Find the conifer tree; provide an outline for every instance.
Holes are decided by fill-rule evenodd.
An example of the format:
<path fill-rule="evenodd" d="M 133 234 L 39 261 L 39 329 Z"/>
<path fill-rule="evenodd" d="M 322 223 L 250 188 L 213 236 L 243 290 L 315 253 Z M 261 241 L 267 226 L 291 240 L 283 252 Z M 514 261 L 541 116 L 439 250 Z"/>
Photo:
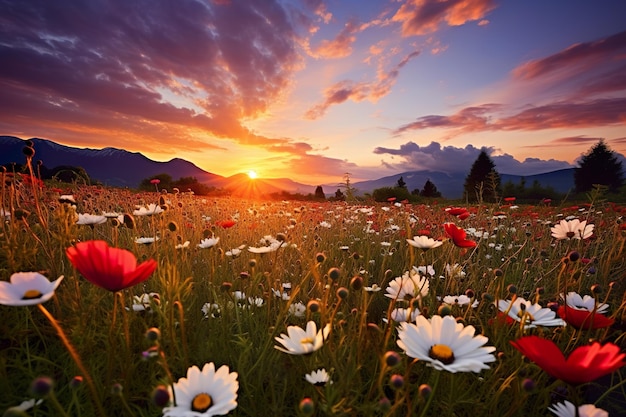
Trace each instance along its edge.
<path fill-rule="evenodd" d="M 433 182 L 428 179 L 425 183 L 422 190 L 419 194 L 424 197 L 438 198 L 441 197 L 441 192 L 439 192 L 437 188 Z"/>
<path fill-rule="evenodd" d="M 606 185 L 610 191 L 616 191 L 624 184 L 624 176 L 622 162 L 618 160 L 615 152 L 611 151 L 604 141 L 600 140 L 579 160 L 578 165 L 575 169 L 574 176 L 575 187 L 577 192 L 585 192 L 591 190 L 595 184 Z"/>
<path fill-rule="evenodd" d="M 500 187 L 500 177 L 498 173 L 495 169 L 495 165 L 484 149 L 483 149 L 473 164 L 468 175 L 465 180 L 464 189 L 464 197 L 469 201 L 478 201 L 489 200 L 494 201 L 497 197 Z"/>

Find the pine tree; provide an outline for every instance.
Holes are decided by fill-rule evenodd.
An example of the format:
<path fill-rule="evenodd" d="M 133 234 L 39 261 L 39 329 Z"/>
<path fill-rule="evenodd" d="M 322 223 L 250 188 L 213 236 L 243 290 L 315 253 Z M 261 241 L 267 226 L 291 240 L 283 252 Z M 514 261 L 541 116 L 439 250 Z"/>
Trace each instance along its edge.
<path fill-rule="evenodd" d="M 473 164 L 468 175 L 465 180 L 464 189 L 464 197 L 469 201 L 496 200 L 500 189 L 500 177 L 498 173 L 495 169 L 495 165 L 484 149 L 483 149 Z"/>
<path fill-rule="evenodd" d="M 317 186 L 315 190 L 315 191 L 314 195 L 316 199 L 325 200 L 325 194 L 323 190 L 322 186 Z"/>
<path fill-rule="evenodd" d="M 402 188 L 407 188 L 406 182 L 404 181 L 402 176 L 398 179 L 397 183 L 397 187 Z"/>
<path fill-rule="evenodd" d="M 419 194 L 424 197 L 438 198 L 441 197 L 441 193 L 438 190 L 434 183 L 429 180 L 431 179 L 428 179 L 425 183 L 422 190 Z"/>
<path fill-rule="evenodd" d="M 575 169 L 574 176 L 575 187 L 577 192 L 583 192 L 590 191 L 595 184 L 604 185 L 608 187 L 609 191 L 616 191 L 624 184 L 624 176 L 622 164 L 618 159 L 615 153 L 605 144 L 604 140 L 600 140 L 579 160 L 578 165 Z"/>

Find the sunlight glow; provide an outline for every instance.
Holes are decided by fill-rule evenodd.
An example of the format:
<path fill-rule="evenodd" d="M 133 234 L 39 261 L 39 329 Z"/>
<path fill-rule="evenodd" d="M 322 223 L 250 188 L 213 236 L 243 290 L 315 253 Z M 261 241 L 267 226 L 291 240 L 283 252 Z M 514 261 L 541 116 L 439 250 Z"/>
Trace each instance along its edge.
<path fill-rule="evenodd" d="M 247 175 L 248 175 L 250 179 L 255 179 L 259 176 L 258 175 L 254 170 L 249 170 L 251 171 L 248 171 Z"/>

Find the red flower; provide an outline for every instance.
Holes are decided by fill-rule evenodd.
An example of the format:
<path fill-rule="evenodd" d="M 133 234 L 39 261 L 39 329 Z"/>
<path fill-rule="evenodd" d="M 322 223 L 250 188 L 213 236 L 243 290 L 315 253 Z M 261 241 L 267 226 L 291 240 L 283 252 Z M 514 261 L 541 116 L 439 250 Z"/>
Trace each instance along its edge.
<path fill-rule="evenodd" d="M 234 226 L 236 223 L 237 222 L 231 219 L 230 219 L 228 220 L 221 220 L 216 222 L 216 226 L 217 225 L 225 229 Z"/>
<path fill-rule="evenodd" d="M 516 199 L 516 197 L 505 197 L 504 200 L 506 202 L 514 202 Z"/>
<path fill-rule="evenodd" d="M 447 235 L 452 238 L 455 245 L 462 248 L 471 248 L 477 246 L 477 244 L 475 241 L 467 240 L 466 237 L 466 233 L 463 228 L 459 227 L 452 223 L 445 223 L 444 226 Z"/>
<path fill-rule="evenodd" d="M 84 278 L 95 285 L 113 292 L 119 291 L 145 281 L 155 270 L 158 264 L 153 258 L 138 265 L 134 254 L 126 250 L 109 246 L 105 241 L 92 240 L 80 243 L 66 249 L 66 255 L 75 268 L 82 274 Z"/>
<path fill-rule="evenodd" d="M 156 178 L 149 181 L 151 182 L 149 183 L 154 184 L 158 184 L 160 183 L 160 179 Z"/>
<path fill-rule="evenodd" d="M 614 320 L 603 315 L 603 314 L 591 311 L 578 309 L 564 306 L 560 306 L 558 310 L 558 315 L 569 324 L 575 328 L 584 330 L 610 327 L 614 322 Z"/>
<path fill-rule="evenodd" d="M 613 372 L 626 364 L 624 360 L 626 354 L 620 353 L 620 349 L 617 345 L 610 343 L 603 345 L 597 342 L 576 348 L 566 360 L 561 351 L 552 341 L 535 336 L 526 336 L 510 343 L 525 356 L 534 362 L 548 374 L 567 383 L 574 385 L 590 382 Z"/>
<path fill-rule="evenodd" d="M 458 216 L 468 212 L 469 211 L 465 208 L 457 207 L 449 207 L 445 209 L 446 212 L 454 216 Z"/>

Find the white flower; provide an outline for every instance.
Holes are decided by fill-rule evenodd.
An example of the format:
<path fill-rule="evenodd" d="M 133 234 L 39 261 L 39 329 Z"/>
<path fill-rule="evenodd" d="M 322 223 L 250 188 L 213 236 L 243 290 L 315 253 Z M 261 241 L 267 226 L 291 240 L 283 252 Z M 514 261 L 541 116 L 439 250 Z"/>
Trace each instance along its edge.
<path fill-rule="evenodd" d="M 177 244 L 175 247 L 175 249 L 185 249 L 189 247 L 190 245 L 190 241 L 185 241 L 185 242 L 181 244 Z"/>
<path fill-rule="evenodd" d="M 21 306 L 41 304 L 51 299 L 55 291 L 63 279 L 63 275 L 52 282 L 45 276 L 36 272 L 18 272 L 11 275 L 10 282 L 0 281 L 0 304 L 10 306 Z"/>
<path fill-rule="evenodd" d="M 306 326 L 306 331 L 298 326 L 287 326 L 287 334 L 281 334 L 280 337 L 275 337 L 276 341 L 284 346 L 273 346 L 278 350 L 282 352 L 294 355 L 298 355 L 309 354 L 320 349 L 330 333 L 331 326 L 328 323 L 323 329 L 318 332 L 315 321 L 309 321 Z"/>
<path fill-rule="evenodd" d="M 220 317 L 221 313 L 221 310 L 219 305 L 215 303 L 206 303 L 202 306 L 201 310 L 203 313 L 205 318 L 209 318 L 209 316 L 213 318 L 215 318 Z"/>
<path fill-rule="evenodd" d="M 155 292 L 145 293 L 139 296 L 133 296 L 133 301 L 132 310 L 136 312 L 145 311 L 151 309 L 153 302 L 156 306 L 160 304 L 160 298 L 159 294 Z"/>
<path fill-rule="evenodd" d="M 426 275 L 430 275 L 432 278 L 436 273 L 434 268 L 432 265 L 428 265 L 424 266 L 425 265 L 416 267 L 416 271 L 420 273 L 420 274 L 424 276 Z"/>
<path fill-rule="evenodd" d="M 197 246 L 204 249 L 213 247 L 214 246 L 219 242 L 220 238 L 218 237 L 212 237 L 210 238 L 202 239 L 200 243 Z"/>
<path fill-rule="evenodd" d="M 405 272 L 402 277 L 398 277 L 391 281 L 386 289 L 386 293 L 385 296 L 396 300 L 409 300 L 418 297 L 422 297 L 427 295 L 429 290 L 429 282 L 427 278 L 420 275 L 414 267 L 412 270 Z"/>
<path fill-rule="evenodd" d="M 419 315 L 421 314 L 419 310 L 415 308 L 414 309 L 406 308 L 396 308 L 391 311 L 390 316 L 391 320 L 395 322 L 414 322 Z M 387 318 L 382 320 L 385 322 L 388 322 Z"/>
<path fill-rule="evenodd" d="M 596 308 L 596 300 L 592 297 L 588 295 L 584 295 L 582 298 L 577 292 L 568 292 L 564 298 L 562 293 L 560 295 L 561 299 L 565 298 L 565 302 L 569 308 L 570 307 L 574 309 L 587 311 L 592 312 L 595 308 L 597 313 L 604 314 L 608 311 L 609 305 L 605 303 L 598 303 Z"/>
<path fill-rule="evenodd" d="M 306 310 L 306 306 L 301 302 L 297 302 L 292 304 L 289 306 L 289 314 L 295 317 L 301 318 L 305 316 Z"/>
<path fill-rule="evenodd" d="M 468 296 L 464 295 L 448 295 L 443 298 L 443 302 L 450 305 L 457 305 L 461 306 L 468 305 L 471 301 L 471 300 Z"/>
<path fill-rule="evenodd" d="M 521 297 L 517 297 L 512 302 L 509 300 L 498 300 L 497 307 L 498 305 L 499 310 L 518 322 L 521 322 L 524 318 L 524 326 L 526 329 L 541 326 L 551 327 L 552 326 L 565 326 L 566 322 L 559 318 L 556 318 L 556 312 L 555 312 L 549 308 L 545 308 L 538 304 L 533 304 Z"/>
<path fill-rule="evenodd" d="M 157 237 L 140 237 L 142 238 L 137 238 L 135 239 L 135 243 L 139 244 L 143 244 L 148 245 L 153 243 L 159 240 L 159 238 Z"/>
<path fill-rule="evenodd" d="M 404 322 L 400 324 L 397 344 L 410 357 L 425 361 L 430 366 L 438 370 L 445 370 L 453 373 L 460 372 L 478 372 L 489 368 L 487 364 L 495 361 L 496 357 L 492 354 L 497 348 L 490 346 L 483 346 L 488 342 L 488 338 L 482 335 L 475 335 L 475 330 L 473 326 L 464 326 L 456 321 L 454 317 L 450 316 L 443 317 L 436 315 L 429 320 L 420 315 L 416 320 L 416 324 Z"/>
<path fill-rule="evenodd" d="M 425 250 L 436 248 L 442 245 L 444 243 L 441 241 L 435 240 L 427 236 L 421 235 L 423 236 L 414 236 L 413 239 L 405 239 L 411 246 L 427 251 Z"/>
<path fill-rule="evenodd" d="M 102 216 L 83 213 L 79 213 L 78 215 L 78 219 L 76 223 L 78 225 L 91 225 L 102 224 L 106 222 L 108 217 Z"/>
<path fill-rule="evenodd" d="M 370 286 L 363 288 L 368 292 L 377 292 L 383 289 L 375 283 Z"/>
<path fill-rule="evenodd" d="M 227 414 L 237 407 L 237 393 L 239 386 L 237 379 L 238 374 L 230 371 L 228 366 L 223 365 L 216 371 L 213 362 L 204 365 L 202 371 L 196 366 L 190 367 L 187 372 L 187 377 L 180 378 L 170 389 L 170 397 L 176 399 L 176 405 L 168 406 L 163 409 L 163 417 L 215 416 Z"/>
<path fill-rule="evenodd" d="M 323 367 L 317 370 L 305 375 L 305 379 L 310 383 L 317 386 L 323 386 L 328 383 L 330 384 L 334 383 L 330 380 L 330 377 L 327 372 Z"/>
<path fill-rule="evenodd" d="M 588 404 L 582 405 L 578 407 L 578 411 L 577 413 L 575 405 L 568 401 L 564 401 L 563 403 L 557 403 L 548 408 L 552 413 L 559 417 L 609 417 L 608 412 L 602 409 L 596 407 L 592 404 Z"/>
<path fill-rule="evenodd" d="M 251 306 L 262 307 L 264 304 L 264 299 L 260 297 L 248 297 L 248 302 Z"/>
<path fill-rule="evenodd" d="M 594 227 L 593 223 L 588 226 L 586 220 L 581 222 L 576 218 L 571 220 L 562 220 L 551 228 L 552 236 L 553 237 L 559 240 L 568 239 L 586 239 L 592 236 Z"/>
<path fill-rule="evenodd" d="M 137 209 L 133 211 L 133 215 L 138 216 L 147 216 L 161 213 L 165 210 L 159 205 L 152 203 L 150 203 L 147 207 L 141 206 L 142 207 L 137 206 Z"/>

